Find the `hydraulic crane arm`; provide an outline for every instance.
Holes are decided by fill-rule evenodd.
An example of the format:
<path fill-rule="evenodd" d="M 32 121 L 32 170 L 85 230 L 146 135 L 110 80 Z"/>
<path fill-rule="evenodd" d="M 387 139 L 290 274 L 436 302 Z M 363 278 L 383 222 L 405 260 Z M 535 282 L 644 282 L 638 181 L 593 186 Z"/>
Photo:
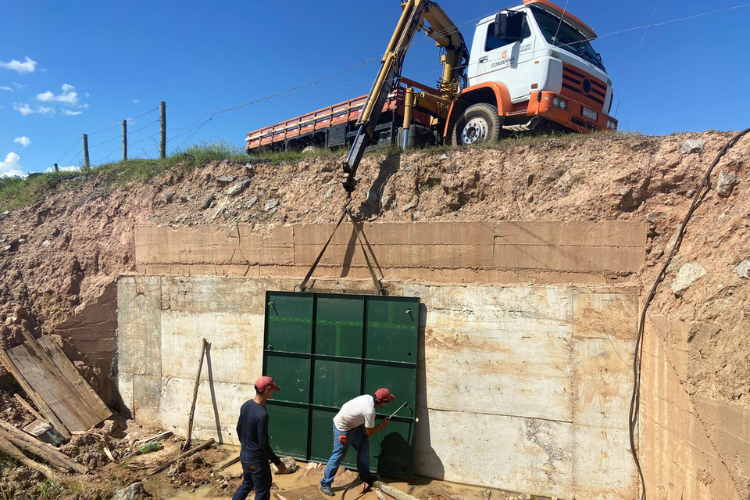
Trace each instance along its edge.
<path fill-rule="evenodd" d="M 348 193 L 352 192 L 356 185 L 355 175 L 365 149 L 370 143 L 384 105 L 389 95 L 398 85 L 405 57 L 412 40 L 418 30 L 424 28 L 427 35 L 434 39 L 439 47 L 445 49 L 445 53 L 441 58 L 443 73 L 438 86 L 441 96 L 435 99 L 451 101 L 455 96 L 464 77 L 466 64 L 468 60 L 468 50 L 460 32 L 438 4 L 430 0 L 402 0 L 403 12 L 382 60 L 380 70 L 363 106 L 357 125 L 359 128 L 347 158 L 343 163 L 344 177 L 343 186 Z M 411 118 L 411 108 L 408 102 L 406 114 Z"/>

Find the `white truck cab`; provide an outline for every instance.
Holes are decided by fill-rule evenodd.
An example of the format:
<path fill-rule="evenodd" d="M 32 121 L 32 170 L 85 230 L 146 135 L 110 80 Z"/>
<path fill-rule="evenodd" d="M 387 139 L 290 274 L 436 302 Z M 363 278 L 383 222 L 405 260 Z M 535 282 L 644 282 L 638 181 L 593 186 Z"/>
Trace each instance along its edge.
<path fill-rule="evenodd" d="M 615 130 L 618 122 L 608 116 L 613 100 L 612 85 L 601 59 L 589 42 L 597 37 L 594 31 L 579 19 L 547 0 L 525 0 L 523 5 L 503 11 L 479 21 L 474 35 L 467 72 L 468 86 L 462 93 L 490 84 L 496 83 L 506 87 L 511 106 L 498 106 L 501 115 L 505 115 L 504 128 L 521 130 L 531 128 L 540 117 L 546 117 L 575 130 Z M 528 119 L 518 119 L 521 110 Z"/>

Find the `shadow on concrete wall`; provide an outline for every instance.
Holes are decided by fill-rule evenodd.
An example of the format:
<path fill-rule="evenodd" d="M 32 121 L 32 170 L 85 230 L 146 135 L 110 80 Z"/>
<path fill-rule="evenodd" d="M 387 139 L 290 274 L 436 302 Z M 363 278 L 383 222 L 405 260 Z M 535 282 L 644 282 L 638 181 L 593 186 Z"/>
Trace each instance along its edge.
<path fill-rule="evenodd" d="M 420 320 L 418 340 L 416 411 L 418 420 L 415 425 L 416 430 L 415 441 L 417 452 L 415 463 L 415 472 L 420 475 L 442 480 L 445 476 L 445 468 L 440 458 L 432 446 L 430 420 L 428 405 L 426 370 L 425 343 L 426 328 L 428 312 L 425 304 L 420 301 Z"/>

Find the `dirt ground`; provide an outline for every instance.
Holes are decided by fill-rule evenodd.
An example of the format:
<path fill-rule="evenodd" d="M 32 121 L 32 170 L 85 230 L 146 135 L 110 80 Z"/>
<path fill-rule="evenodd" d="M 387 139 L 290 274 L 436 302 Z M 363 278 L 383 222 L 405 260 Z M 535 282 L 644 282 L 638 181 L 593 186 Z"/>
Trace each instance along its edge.
<path fill-rule="evenodd" d="M 462 149 L 367 155 L 359 168 L 359 184 L 351 204 L 363 219 L 374 221 L 483 221 L 490 220 L 559 221 L 646 220 L 649 225 L 646 266 L 627 278 L 641 285 L 644 297 L 652 287 L 709 166 L 734 133 L 711 131 L 656 137 L 629 134 L 577 135 L 504 141 L 487 149 Z M 122 188 L 100 181 L 80 185 L 72 175 L 55 194 L 29 207 L 0 213 L 0 349 L 22 343 L 22 328 L 38 334 L 55 334 L 55 327 L 96 298 L 120 273 L 133 270 L 135 225 L 225 225 L 250 222 L 259 233 L 274 225 L 297 223 L 331 223 L 337 221 L 345 196 L 338 177 L 340 158 L 311 157 L 284 166 L 250 159 L 247 163 L 213 163 L 189 172 L 176 171 Z M 750 135 L 741 139 L 718 163 L 711 177 L 711 187 L 693 215 L 676 258 L 657 291 L 649 312 L 677 314 L 692 326 L 688 352 L 694 369 L 686 383 L 690 393 L 750 406 L 750 364 L 746 362 L 750 330 L 747 326 L 750 254 L 750 177 L 748 171 Z M 20 425 L 28 418 L 6 392 L 0 392 L 0 418 Z M 673 291 L 673 282 L 690 267 L 701 277 L 684 290 Z M 128 477 L 116 464 L 107 464 L 96 451 L 81 459 Z M 680 150 L 689 138 L 706 142 L 702 150 L 688 153 Z M 0 387 L 9 387 L 4 369 L 0 366 Z M 103 376 L 89 371 L 85 377 Z M 86 362 L 77 366 L 86 373 Z"/>

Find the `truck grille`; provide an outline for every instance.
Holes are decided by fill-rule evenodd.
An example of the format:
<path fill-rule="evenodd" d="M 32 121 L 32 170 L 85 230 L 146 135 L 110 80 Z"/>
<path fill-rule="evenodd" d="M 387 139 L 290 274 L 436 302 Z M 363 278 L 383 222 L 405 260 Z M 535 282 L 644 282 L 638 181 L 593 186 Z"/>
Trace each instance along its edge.
<path fill-rule="evenodd" d="M 563 75 L 562 94 L 579 101 L 596 111 L 602 111 L 606 97 L 607 87 L 603 82 L 589 75 L 584 74 L 577 69 L 564 63 L 563 68 Z"/>

